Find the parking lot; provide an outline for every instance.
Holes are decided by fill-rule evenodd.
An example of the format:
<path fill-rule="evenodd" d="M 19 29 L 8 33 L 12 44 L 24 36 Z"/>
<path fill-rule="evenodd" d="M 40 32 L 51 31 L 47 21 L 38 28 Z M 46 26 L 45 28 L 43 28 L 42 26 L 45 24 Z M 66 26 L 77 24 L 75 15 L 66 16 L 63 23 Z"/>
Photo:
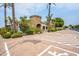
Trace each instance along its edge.
<path fill-rule="evenodd" d="M 24 36 L 20 38 L 11 39 L 13 38 L 10 39 L 0 40 L 0 55 L 3 56 L 79 56 L 79 46 L 78 48 L 79 42 L 79 36 L 78 38 L 79 33 L 69 30 L 63 30 L 65 31 L 61 31 L 52 33 L 48 33 L 38 34 L 34 35 Z"/>
<path fill-rule="evenodd" d="M 4 55 L 5 51 L 6 53 L 4 45 L 3 40 L 0 40 L 0 55 Z"/>

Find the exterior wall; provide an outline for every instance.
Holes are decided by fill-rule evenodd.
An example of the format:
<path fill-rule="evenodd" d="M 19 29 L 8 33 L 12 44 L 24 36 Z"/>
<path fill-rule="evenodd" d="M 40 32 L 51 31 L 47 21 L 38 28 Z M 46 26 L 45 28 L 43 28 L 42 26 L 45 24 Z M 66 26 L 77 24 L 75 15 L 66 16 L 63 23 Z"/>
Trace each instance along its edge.
<path fill-rule="evenodd" d="M 41 17 L 39 16 L 33 15 L 35 16 L 30 16 L 30 25 L 29 23 L 30 28 L 38 28 L 42 30 L 43 32 L 47 31 L 47 25 L 41 23 Z M 45 28 L 46 29 L 43 28 L 44 26 Z"/>
<path fill-rule="evenodd" d="M 30 19 L 30 27 L 32 28 L 36 28 L 39 23 L 41 26 L 41 17 L 39 16 L 31 16 Z"/>
<path fill-rule="evenodd" d="M 47 25 L 43 24 L 41 24 L 41 28 L 43 31 L 47 31 Z"/>

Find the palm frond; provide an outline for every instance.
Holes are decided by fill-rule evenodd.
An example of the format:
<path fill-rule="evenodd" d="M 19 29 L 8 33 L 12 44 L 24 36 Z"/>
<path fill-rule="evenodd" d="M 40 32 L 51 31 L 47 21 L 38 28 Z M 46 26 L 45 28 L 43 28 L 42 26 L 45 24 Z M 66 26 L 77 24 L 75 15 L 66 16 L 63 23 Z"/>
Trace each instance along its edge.
<path fill-rule="evenodd" d="M 6 3 L 6 7 L 11 8 L 12 7 L 12 3 Z M 4 5 L 4 3 L 0 3 L 0 7 L 3 7 Z"/>
<path fill-rule="evenodd" d="M 5 5 L 9 8 L 13 7 L 12 6 L 12 3 L 8 3 Z"/>

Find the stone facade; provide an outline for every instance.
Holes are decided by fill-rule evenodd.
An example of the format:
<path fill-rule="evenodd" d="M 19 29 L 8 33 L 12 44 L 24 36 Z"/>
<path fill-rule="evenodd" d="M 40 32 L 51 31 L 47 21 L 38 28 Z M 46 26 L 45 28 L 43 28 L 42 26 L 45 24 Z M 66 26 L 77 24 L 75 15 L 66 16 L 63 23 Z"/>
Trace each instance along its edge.
<path fill-rule="evenodd" d="M 41 26 L 41 17 L 36 15 L 32 15 L 34 16 L 30 16 L 30 28 L 40 28 Z"/>
<path fill-rule="evenodd" d="M 30 16 L 30 28 L 37 28 L 45 30 L 47 29 L 47 26 L 41 22 L 41 17 L 36 15 L 32 15 L 34 16 Z"/>

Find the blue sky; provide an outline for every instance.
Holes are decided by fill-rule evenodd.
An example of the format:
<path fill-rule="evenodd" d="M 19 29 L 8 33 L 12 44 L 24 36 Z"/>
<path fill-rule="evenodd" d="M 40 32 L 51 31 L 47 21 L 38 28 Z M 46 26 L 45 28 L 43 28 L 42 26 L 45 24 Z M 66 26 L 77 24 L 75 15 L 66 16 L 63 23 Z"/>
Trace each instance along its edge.
<path fill-rule="evenodd" d="M 63 18 L 65 22 L 65 25 L 69 25 L 70 24 L 74 25 L 75 24 L 79 24 L 79 4 L 77 3 L 56 3 L 56 5 L 55 7 L 52 3 L 51 9 L 51 13 L 53 13 L 53 14 L 52 18 L 59 17 Z M 36 4 L 32 3 L 26 3 L 28 4 L 22 3 L 15 3 L 15 14 L 17 19 L 19 20 L 19 17 L 22 16 L 27 16 L 28 18 L 32 15 L 38 15 L 42 17 L 41 21 L 42 19 L 42 21 L 46 21 L 46 17 L 48 14 L 47 3 L 34 3 Z M 3 27 L 4 25 L 4 9 L 2 6 L 0 9 L 0 27 Z M 11 9 L 8 9 L 7 7 L 7 16 L 11 16 L 12 14 L 11 13 Z"/>

